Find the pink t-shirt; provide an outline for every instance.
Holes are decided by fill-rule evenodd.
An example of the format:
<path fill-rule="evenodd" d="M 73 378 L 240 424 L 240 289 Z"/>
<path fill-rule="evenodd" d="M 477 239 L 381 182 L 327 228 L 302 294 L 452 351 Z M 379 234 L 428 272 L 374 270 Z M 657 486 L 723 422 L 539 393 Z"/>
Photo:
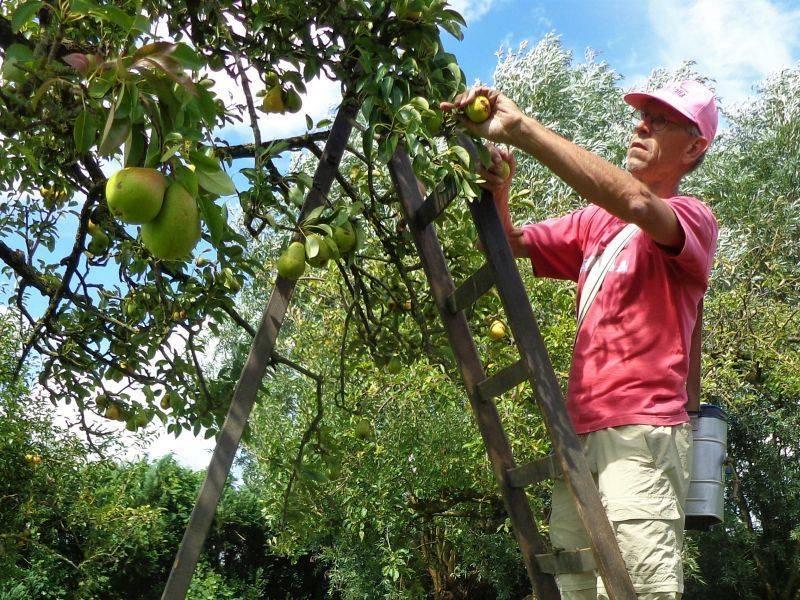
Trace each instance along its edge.
<path fill-rule="evenodd" d="M 698 304 L 706 290 L 717 239 L 718 229 L 715 217 L 706 205 L 693 197 L 677 196 L 666 200 L 673 209 L 683 230 L 685 239 L 680 252 L 674 255 L 657 244 L 643 231 L 638 231 L 616 258 L 585 318 L 576 340 L 568 385 L 567 406 L 577 433 L 630 424 L 673 425 L 688 421 L 685 405 L 690 342 L 697 315 Z M 524 226 L 523 236 L 536 276 L 576 280 L 579 299 L 590 264 L 626 224 L 595 204 L 567 215 Z"/>

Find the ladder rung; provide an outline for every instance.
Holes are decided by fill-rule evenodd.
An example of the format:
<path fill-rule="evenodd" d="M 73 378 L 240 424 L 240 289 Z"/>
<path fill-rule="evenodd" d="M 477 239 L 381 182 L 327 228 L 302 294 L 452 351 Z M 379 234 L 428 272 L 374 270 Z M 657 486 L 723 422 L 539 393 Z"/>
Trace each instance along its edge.
<path fill-rule="evenodd" d="M 451 177 L 447 177 L 437 185 L 433 192 L 429 195 L 415 213 L 414 219 L 416 227 L 423 229 L 436 220 L 458 194 L 458 189 L 455 178 Z"/>
<path fill-rule="evenodd" d="M 530 378 L 530 374 L 525 359 L 521 359 L 505 368 L 493 376 L 484 380 L 477 385 L 477 391 L 480 398 L 486 401 L 492 398 L 497 397 L 510 390 Z"/>
<path fill-rule="evenodd" d="M 509 483 L 512 487 L 520 488 L 549 479 L 553 479 L 561 477 L 562 473 L 559 465 L 556 463 L 554 455 L 547 455 L 524 465 L 511 469 L 506 470 Z"/>
<path fill-rule="evenodd" d="M 446 305 L 449 311 L 454 314 L 470 306 L 493 287 L 494 280 L 490 265 L 487 262 L 467 279 L 450 295 L 446 298 Z"/>
<path fill-rule="evenodd" d="M 596 563 L 591 548 L 583 548 L 581 549 L 568 551 L 564 550 L 549 554 L 539 554 L 535 555 L 536 561 L 543 572 L 552 574 L 573 573 L 587 572 L 596 569 Z"/>

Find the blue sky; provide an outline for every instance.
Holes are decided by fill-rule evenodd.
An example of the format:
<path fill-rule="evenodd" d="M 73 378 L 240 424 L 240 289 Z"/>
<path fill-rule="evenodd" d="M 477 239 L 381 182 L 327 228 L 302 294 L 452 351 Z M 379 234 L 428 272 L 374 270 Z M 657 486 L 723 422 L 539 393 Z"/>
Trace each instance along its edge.
<path fill-rule="evenodd" d="M 800 57 L 800 1 L 773 0 L 549 0 L 539 2 L 528 0 L 451 0 L 452 6 L 464 15 L 468 23 L 462 43 L 443 33 L 446 49 L 456 55 L 469 81 L 481 80 L 490 83 L 497 59 L 496 53 L 501 46 L 516 48 L 523 40 L 533 45 L 546 33 L 555 32 L 577 60 L 582 60 L 585 50 L 590 47 L 624 77 L 624 87 L 638 86 L 654 68 L 676 66 L 686 60 L 695 60 L 700 72 L 716 81 L 723 107 L 747 98 L 756 83 L 771 73 L 796 64 Z M 269 140 L 304 133 L 306 111 L 317 121 L 330 115 L 340 100 L 337 83 L 322 80 L 311 84 L 301 112 L 296 115 L 263 115 L 260 121 L 263 140 Z M 173 451 L 182 463 L 195 468 L 206 467 L 213 440 L 193 439 L 186 433 L 177 440 L 162 434 L 151 444 L 147 453 L 152 457 Z M 221 135 L 233 143 L 253 139 L 248 123 L 222 130 Z M 235 100 L 241 96 L 236 84 L 215 73 L 218 93 Z M 237 161 L 236 167 L 249 166 L 246 161 Z M 234 177 L 239 186 L 244 182 L 240 177 Z"/>
<path fill-rule="evenodd" d="M 489 82 L 496 62 L 495 51 L 502 45 L 516 47 L 523 39 L 533 43 L 550 31 L 560 34 L 563 43 L 580 61 L 587 47 L 593 48 L 613 69 L 625 76 L 623 86 L 636 86 L 655 68 L 676 66 L 685 60 L 694 60 L 702 74 L 715 80 L 723 106 L 746 98 L 752 91 L 752 86 L 770 73 L 795 64 L 800 58 L 800 3 L 796 0 L 548 0 L 539 2 L 528 0 L 451 0 L 451 4 L 467 17 L 468 25 L 463 43 L 446 39 L 446 47 L 457 56 L 469 80 L 479 79 Z"/>

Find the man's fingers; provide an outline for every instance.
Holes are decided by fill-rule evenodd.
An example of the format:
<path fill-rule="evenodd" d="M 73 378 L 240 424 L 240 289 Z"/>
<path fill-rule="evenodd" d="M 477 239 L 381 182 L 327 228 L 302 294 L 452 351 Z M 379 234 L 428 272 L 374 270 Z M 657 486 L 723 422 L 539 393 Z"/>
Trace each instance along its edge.
<path fill-rule="evenodd" d="M 500 93 L 486 86 L 476 86 L 460 94 L 450 102 L 441 102 L 439 107 L 443 110 L 450 110 L 461 109 L 473 101 L 477 96 L 482 95 L 490 99 L 493 106 Z"/>

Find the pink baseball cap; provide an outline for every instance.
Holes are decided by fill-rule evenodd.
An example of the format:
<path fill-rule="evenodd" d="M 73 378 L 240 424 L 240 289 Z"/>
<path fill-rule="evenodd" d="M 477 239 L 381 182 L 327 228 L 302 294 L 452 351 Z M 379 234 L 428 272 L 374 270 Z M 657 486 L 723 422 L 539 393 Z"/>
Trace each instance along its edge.
<path fill-rule="evenodd" d="M 625 102 L 637 109 L 641 109 L 648 100 L 655 100 L 663 103 L 673 108 L 693 122 L 698 128 L 702 136 L 708 140 L 709 144 L 714 140 L 718 123 L 718 112 L 714 97 L 714 93 L 704 85 L 694 80 L 685 80 L 677 82 L 670 83 L 650 93 L 637 92 L 625 94 L 623 98 Z"/>

